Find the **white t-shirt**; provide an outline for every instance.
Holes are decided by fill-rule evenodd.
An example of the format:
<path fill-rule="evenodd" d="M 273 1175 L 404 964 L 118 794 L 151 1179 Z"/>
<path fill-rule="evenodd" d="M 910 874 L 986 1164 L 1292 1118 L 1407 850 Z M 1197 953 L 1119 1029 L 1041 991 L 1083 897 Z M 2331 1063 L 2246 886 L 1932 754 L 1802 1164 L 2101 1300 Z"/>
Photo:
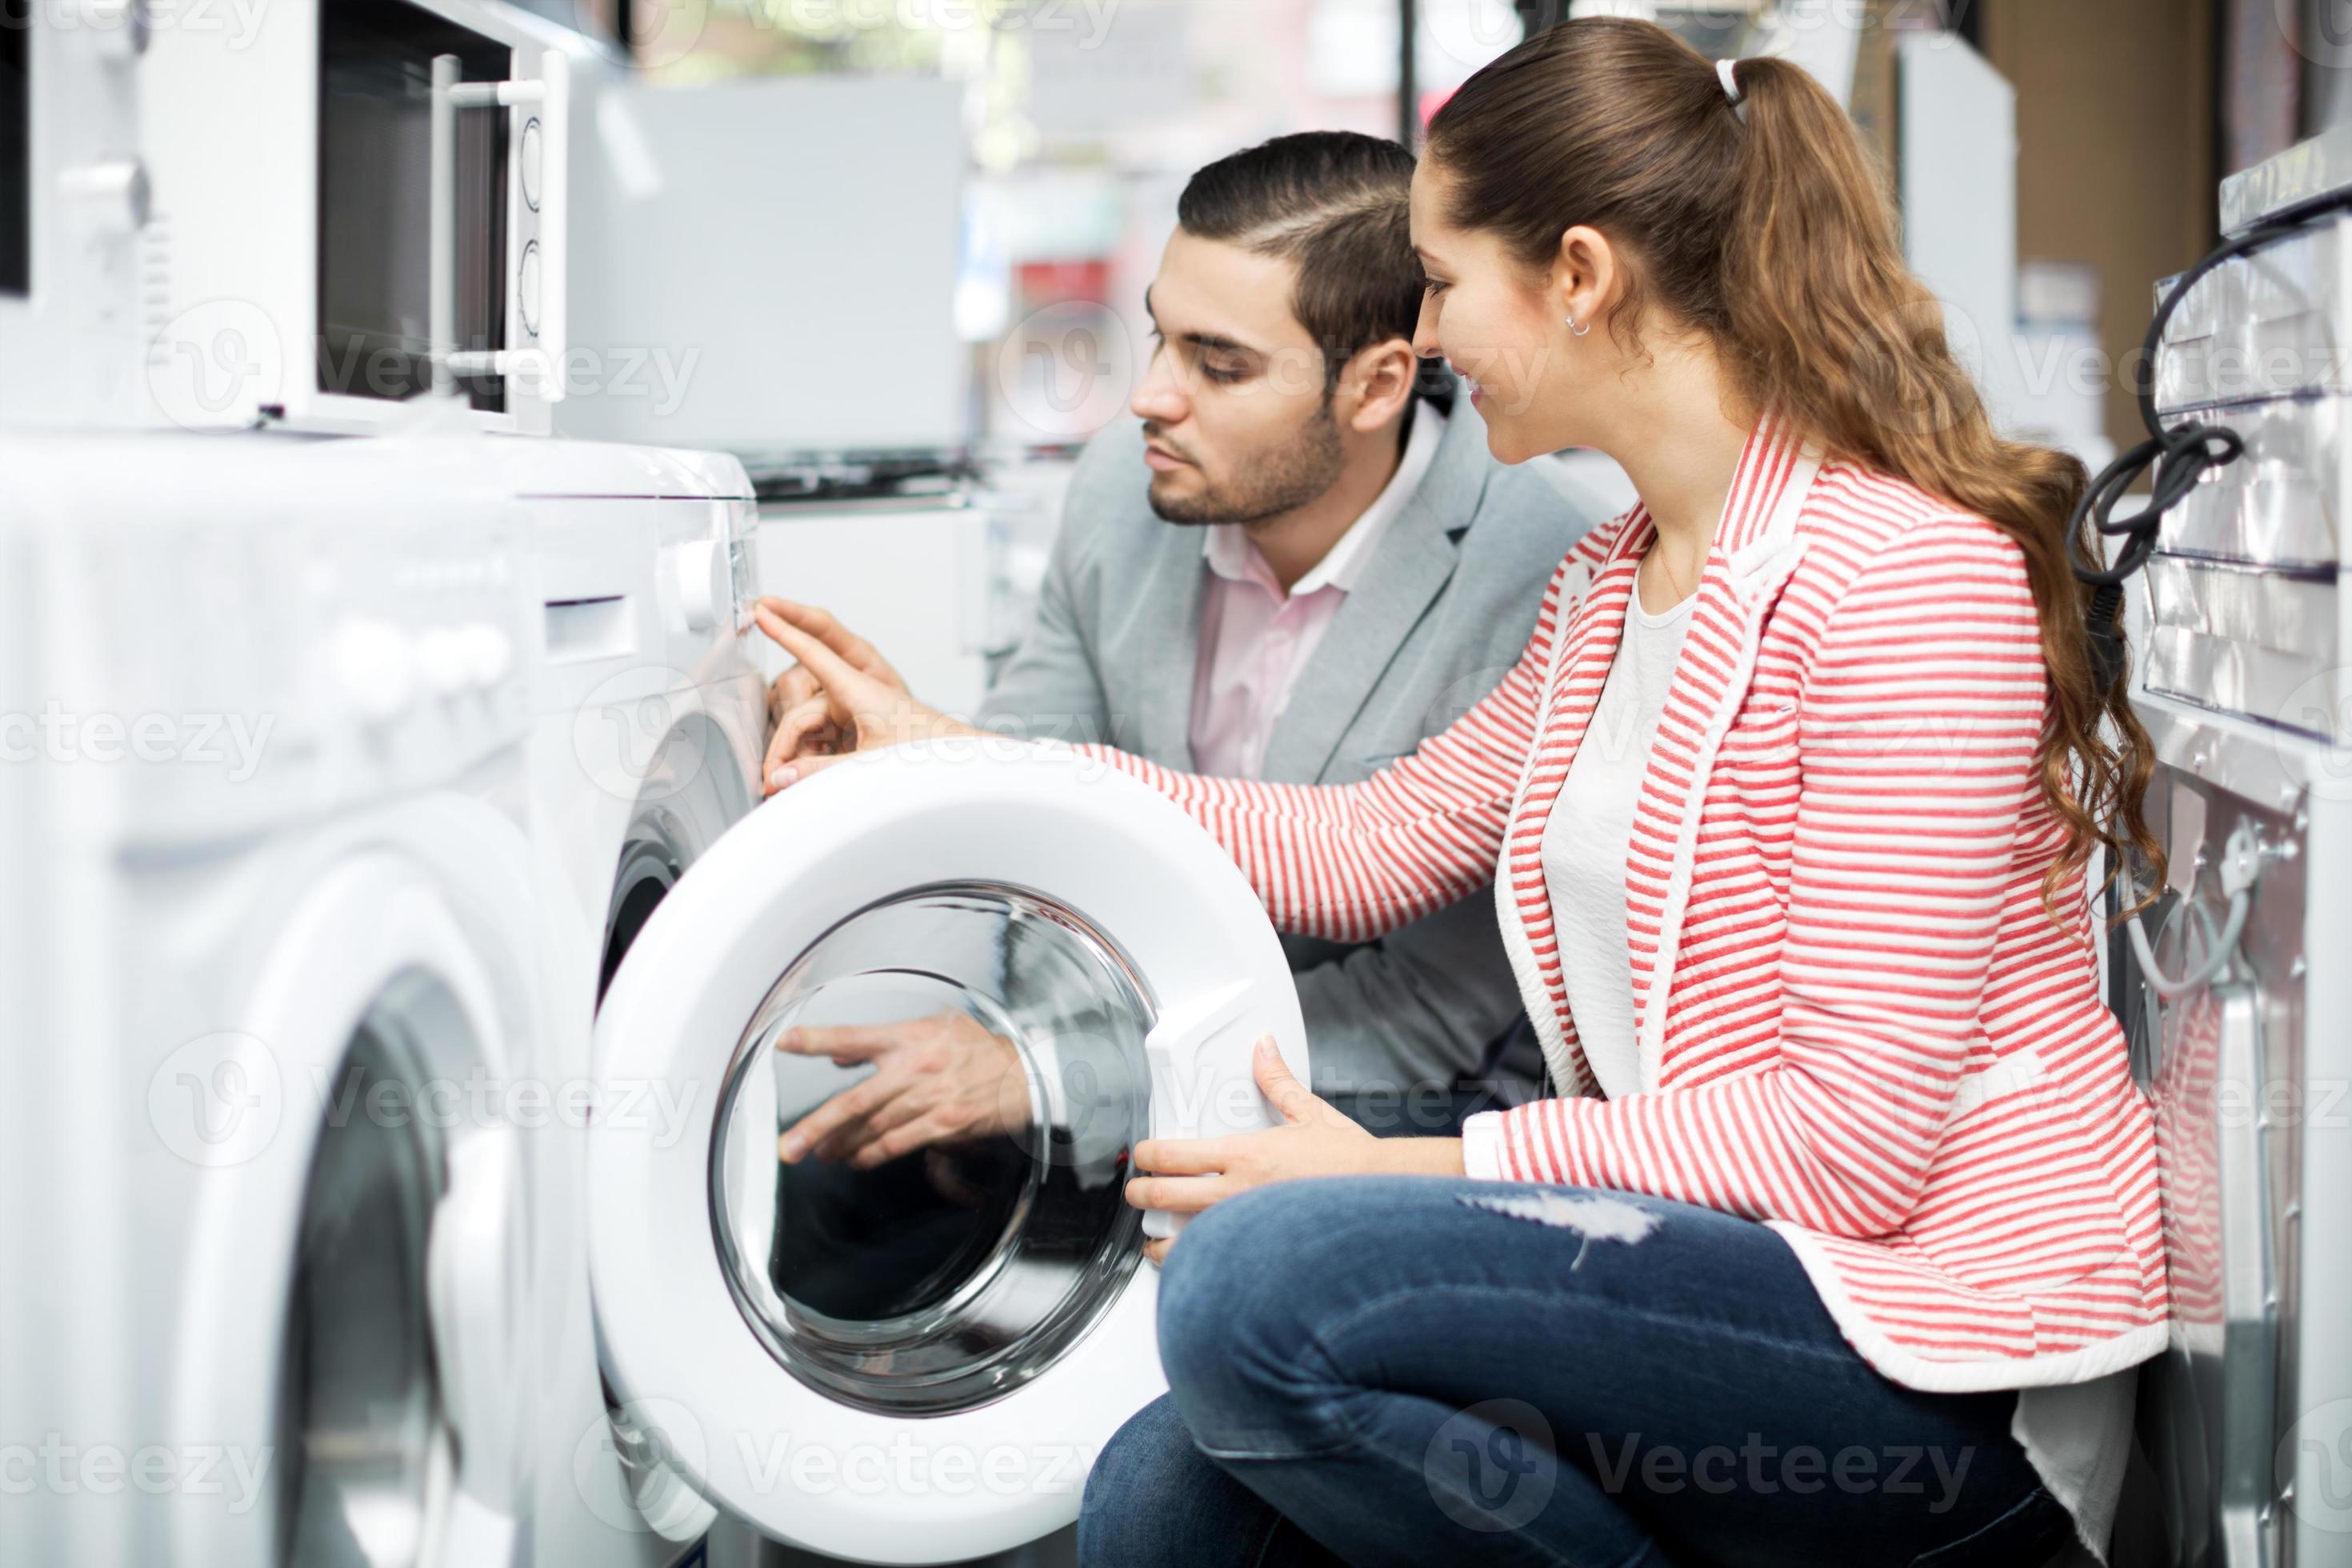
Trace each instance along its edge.
<path fill-rule="evenodd" d="M 1539 852 L 1552 908 L 1569 1004 L 1585 1057 L 1604 1094 L 1614 1100 L 1642 1090 L 1633 1000 L 1624 880 L 1631 832 L 1657 727 L 1691 618 L 1692 597 L 1656 616 L 1642 610 L 1637 591 L 1628 604 L 1624 631 L 1593 715 L 1547 821 Z"/>

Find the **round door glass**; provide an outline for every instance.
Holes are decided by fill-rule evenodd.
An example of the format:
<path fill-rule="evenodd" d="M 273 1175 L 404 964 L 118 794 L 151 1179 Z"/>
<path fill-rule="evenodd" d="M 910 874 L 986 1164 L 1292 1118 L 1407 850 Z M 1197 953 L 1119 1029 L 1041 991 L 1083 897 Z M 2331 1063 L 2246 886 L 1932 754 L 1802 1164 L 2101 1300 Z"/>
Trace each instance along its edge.
<path fill-rule="evenodd" d="M 742 1038 L 728 1073 L 709 1169 L 714 1226 L 729 1285 L 748 1323 L 785 1368 L 829 1396 L 866 1408 L 907 1414 L 943 1414 L 998 1398 L 1052 1364 L 1115 1300 L 1139 1262 L 1141 1216 L 1122 1197 L 1130 1149 L 1150 1125 L 1145 1041 L 1155 1015 L 1140 979 L 1114 944 L 1076 912 L 1022 889 L 958 885 L 912 889 L 850 915 L 809 947 L 770 990 Z"/>
<path fill-rule="evenodd" d="M 426 1279 L 430 1218 L 440 1190 L 439 1152 L 415 1117 L 371 1114 L 365 1109 L 387 1089 L 409 1105 L 422 1072 L 394 1018 L 373 1015 L 355 1034 L 333 1087 L 337 1104 L 354 1109 L 323 1127 L 309 1171 L 283 1352 L 280 1453 L 289 1456 L 279 1484 L 281 1562 L 306 1564 L 400 1564 L 422 1560 L 446 1454 L 432 1351 Z"/>

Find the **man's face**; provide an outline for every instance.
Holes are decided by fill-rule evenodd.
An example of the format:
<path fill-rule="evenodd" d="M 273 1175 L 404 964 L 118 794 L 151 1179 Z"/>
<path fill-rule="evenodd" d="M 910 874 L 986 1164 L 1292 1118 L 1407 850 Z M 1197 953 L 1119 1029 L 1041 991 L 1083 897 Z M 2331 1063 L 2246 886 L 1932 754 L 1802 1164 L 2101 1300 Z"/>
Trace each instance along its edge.
<path fill-rule="evenodd" d="M 1324 356 L 1290 311 L 1297 264 L 1177 229 L 1146 300 L 1154 322 L 1155 353 L 1129 407 L 1144 421 L 1151 506 L 1163 520 L 1181 523 L 1250 522 L 1294 510 L 1321 496 L 1339 478 L 1345 455 L 1327 390 Z"/>

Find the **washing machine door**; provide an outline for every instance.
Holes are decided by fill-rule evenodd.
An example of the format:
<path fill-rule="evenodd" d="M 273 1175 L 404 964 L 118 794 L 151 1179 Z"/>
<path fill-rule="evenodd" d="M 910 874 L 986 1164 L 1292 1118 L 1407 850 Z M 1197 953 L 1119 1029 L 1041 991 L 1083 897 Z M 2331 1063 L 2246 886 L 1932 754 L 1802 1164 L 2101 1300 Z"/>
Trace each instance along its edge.
<path fill-rule="evenodd" d="M 1128 1415 L 1163 1390 L 1153 1331 L 1156 1271 L 1139 1258 L 1149 1218 L 1122 1201 L 1130 1148 L 1144 1136 L 1222 1135 L 1271 1123 L 1250 1074 L 1252 1043 L 1268 1032 L 1303 1079 L 1307 1050 L 1295 987 L 1263 908 L 1221 848 L 1160 795 L 1087 758 L 1010 744 L 991 759 L 884 752 L 826 771 L 765 805 L 727 833 L 655 912 L 613 982 L 597 1025 L 599 1102 L 591 1139 L 591 1263 L 600 1341 L 625 1415 L 697 1489 L 778 1539 L 859 1561 L 916 1563 L 965 1560 L 1018 1544 L 1072 1521 L 1091 1459 Z M 809 1111 L 875 1070 L 919 1073 L 971 1048 L 1003 1066 L 973 1127 L 868 1169 L 817 1152 L 784 1163 L 779 1136 Z M 779 1049 L 788 1030 L 842 1026 L 877 1031 L 897 1059 L 876 1064 Z"/>
<path fill-rule="evenodd" d="M 249 1489 L 186 1486 L 170 1499 L 172 1563 L 319 1564 L 509 1563 L 526 1507 L 530 1396 L 529 1232 L 515 1107 L 532 1064 L 532 1023 L 518 935 L 531 930 L 527 852 L 520 832 L 478 801 L 437 795 L 371 816 L 286 872 L 302 892 L 282 912 L 231 1030 L 192 1041 L 163 1058 L 150 1084 L 149 1113 L 190 1169 L 192 1234 L 167 1403 L 169 1432 L 218 1454 L 258 1457 Z M 205 1085 L 226 1115 L 194 1121 L 169 1113 Z"/>

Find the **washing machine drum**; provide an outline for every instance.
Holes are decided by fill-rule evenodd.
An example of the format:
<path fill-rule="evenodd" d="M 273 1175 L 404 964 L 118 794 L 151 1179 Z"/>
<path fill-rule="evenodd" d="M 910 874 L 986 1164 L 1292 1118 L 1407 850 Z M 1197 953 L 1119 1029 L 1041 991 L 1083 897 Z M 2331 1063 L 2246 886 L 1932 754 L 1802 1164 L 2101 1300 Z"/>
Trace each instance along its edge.
<path fill-rule="evenodd" d="M 1272 1115 L 1251 1084 L 1251 1046 L 1270 1032 L 1302 1079 L 1307 1053 L 1295 988 L 1263 909 L 1222 849 L 1156 791 L 1066 750 L 1007 746 L 992 757 L 885 752 L 824 772 L 759 809 L 722 837 L 655 912 L 615 977 L 597 1023 L 599 1095 L 592 1141 L 592 1269 L 606 1370 L 637 1429 L 656 1432 L 662 1459 L 710 1499 L 780 1539 L 847 1558 L 910 1563 L 962 1560 L 1018 1544 L 1075 1519 L 1087 1468 L 1122 1420 L 1161 1391 L 1145 1237 L 1167 1228 L 1123 1202 L 1132 1145 L 1145 1137 L 1214 1136 L 1266 1126 Z M 783 1134 L 868 1078 L 910 1089 L 834 1141 L 783 1157 Z"/>

